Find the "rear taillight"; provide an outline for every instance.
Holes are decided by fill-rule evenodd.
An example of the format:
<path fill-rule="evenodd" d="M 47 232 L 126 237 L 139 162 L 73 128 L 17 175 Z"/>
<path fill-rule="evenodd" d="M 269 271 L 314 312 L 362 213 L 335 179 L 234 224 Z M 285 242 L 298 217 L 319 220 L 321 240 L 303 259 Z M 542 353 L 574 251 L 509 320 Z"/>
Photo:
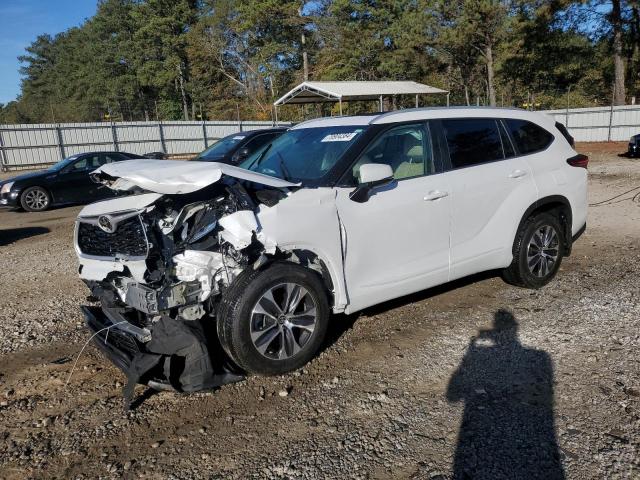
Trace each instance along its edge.
<path fill-rule="evenodd" d="M 578 155 L 571 157 L 566 160 L 569 165 L 575 167 L 587 168 L 589 160 L 588 156 L 582 154 L 578 154 Z"/>

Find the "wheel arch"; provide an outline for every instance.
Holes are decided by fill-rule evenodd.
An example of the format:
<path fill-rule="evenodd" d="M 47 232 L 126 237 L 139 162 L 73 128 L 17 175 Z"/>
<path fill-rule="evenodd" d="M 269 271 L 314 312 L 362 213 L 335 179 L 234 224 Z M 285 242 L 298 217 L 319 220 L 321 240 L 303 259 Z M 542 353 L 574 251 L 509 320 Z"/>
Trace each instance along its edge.
<path fill-rule="evenodd" d="M 556 213 L 563 229 L 564 245 L 564 256 L 570 256 L 572 247 L 572 210 L 571 205 L 568 199 L 561 195 L 551 195 L 539 199 L 528 207 L 522 216 L 517 228 L 514 233 L 513 237 L 514 249 L 517 235 L 526 220 L 530 217 L 536 214 L 545 212 Z"/>
<path fill-rule="evenodd" d="M 330 306 L 335 310 L 340 308 L 340 280 L 332 269 L 332 264 L 324 257 L 313 250 L 302 247 L 284 251 L 281 256 L 276 256 L 272 258 L 270 263 L 286 261 L 298 265 L 311 271 L 320 277 L 324 285 Z"/>

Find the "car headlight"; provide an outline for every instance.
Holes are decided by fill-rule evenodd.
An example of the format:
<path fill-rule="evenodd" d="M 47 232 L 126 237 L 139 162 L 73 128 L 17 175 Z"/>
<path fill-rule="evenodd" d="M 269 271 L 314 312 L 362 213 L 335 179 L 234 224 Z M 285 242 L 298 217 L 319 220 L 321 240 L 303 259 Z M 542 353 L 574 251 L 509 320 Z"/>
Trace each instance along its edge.
<path fill-rule="evenodd" d="M 1 194 L 10 193 L 8 192 L 12 189 L 11 188 L 15 182 L 9 182 L 4 184 L 3 184 L 1 188 L 0 189 L 0 194 Z"/>

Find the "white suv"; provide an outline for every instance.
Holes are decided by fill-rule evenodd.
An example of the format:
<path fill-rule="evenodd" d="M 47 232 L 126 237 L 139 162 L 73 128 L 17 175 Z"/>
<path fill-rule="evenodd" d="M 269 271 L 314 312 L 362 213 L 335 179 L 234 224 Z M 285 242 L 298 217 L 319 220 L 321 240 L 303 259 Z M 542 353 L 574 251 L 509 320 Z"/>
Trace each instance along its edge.
<path fill-rule="evenodd" d="M 501 270 L 508 283 L 539 289 L 553 278 L 576 237 L 585 229 L 587 210 L 587 157 L 576 153 L 566 129 L 545 115 L 514 109 L 463 108 L 403 110 L 375 115 L 319 119 L 296 125 L 238 167 L 206 162 L 135 160 L 105 165 L 93 174 L 94 180 L 132 194 L 86 206 L 77 219 L 76 242 L 81 276 L 101 306 L 83 307 L 91 330 L 98 332 L 98 344 L 129 376 L 129 380 L 193 391 L 235 380 L 245 373 L 277 374 L 294 370 L 309 361 L 321 346 L 331 311 L 349 314 L 379 303 L 482 271 Z"/>

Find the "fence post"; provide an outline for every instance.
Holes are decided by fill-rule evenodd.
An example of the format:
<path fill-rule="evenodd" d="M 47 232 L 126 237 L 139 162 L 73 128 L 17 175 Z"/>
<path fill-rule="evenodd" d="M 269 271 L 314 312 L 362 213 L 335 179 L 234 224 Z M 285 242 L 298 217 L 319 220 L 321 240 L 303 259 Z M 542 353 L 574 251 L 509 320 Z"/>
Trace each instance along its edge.
<path fill-rule="evenodd" d="M 606 141 L 610 142 L 611 140 L 611 136 L 612 124 L 614 109 L 613 102 L 610 108 L 610 113 L 608 129 L 608 140 Z"/>
<path fill-rule="evenodd" d="M 66 156 L 65 151 L 61 129 L 59 124 L 56 124 L 56 127 L 55 127 L 57 135 L 59 151 L 60 151 L 61 159 L 62 160 L 67 157 Z"/>
<path fill-rule="evenodd" d="M 204 147 L 206 150 L 208 147 L 208 142 L 206 128 L 206 124 L 204 120 L 202 122 L 203 139 Z"/>
<path fill-rule="evenodd" d="M 1 169 L 4 173 L 4 171 L 8 171 L 8 163 L 6 153 L 2 136 L 2 132 L 0 129 L 0 152 L 1 156 L 0 157 L 1 165 Z"/>
<path fill-rule="evenodd" d="M 114 122 L 111 122 L 111 126 L 112 140 L 114 146 L 114 150 L 119 153 L 119 147 L 118 143 L 117 130 Z"/>
<path fill-rule="evenodd" d="M 163 121 L 159 121 L 158 125 L 159 131 L 159 135 L 162 151 L 162 152 L 166 154 L 167 152 L 166 146 L 163 129 L 162 122 Z"/>

